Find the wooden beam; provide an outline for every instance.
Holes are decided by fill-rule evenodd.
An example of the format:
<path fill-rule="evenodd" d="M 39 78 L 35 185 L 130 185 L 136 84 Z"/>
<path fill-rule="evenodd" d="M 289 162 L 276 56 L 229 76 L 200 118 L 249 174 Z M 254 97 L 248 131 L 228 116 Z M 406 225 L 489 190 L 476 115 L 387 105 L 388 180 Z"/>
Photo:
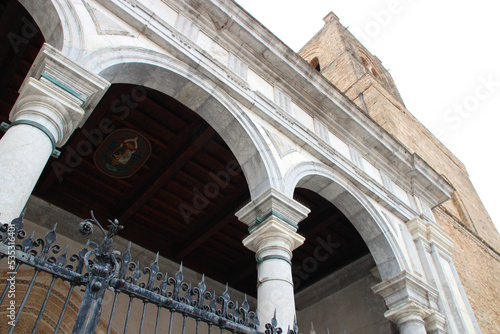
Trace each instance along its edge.
<path fill-rule="evenodd" d="M 150 200 L 155 195 L 157 191 L 165 185 L 169 179 L 187 163 L 197 152 L 200 149 L 210 140 L 215 133 L 215 129 L 209 127 L 187 147 L 183 151 L 170 165 L 152 184 L 142 191 L 139 192 L 139 198 L 127 203 L 126 208 L 120 215 L 120 221 L 123 223 L 130 219 L 139 208 Z"/>
<path fill-rule="evenodd" d="M 224 209 L 220 211 L 214 210 L 212 214 L 208 215 L 191 227 L 191 231 L 186 233 L 189 237 L 184 239 L 175 246 L 179 251 L 175 254 L 176 258 L 180 259 L 184 258 L 229 223 L 236 221 L 235 213 L 240 205 L 250 198 L 247 191 L 243 188 L 238 195 L 227 197 L 225 201 L 216 203 L 217 206 Z"/>

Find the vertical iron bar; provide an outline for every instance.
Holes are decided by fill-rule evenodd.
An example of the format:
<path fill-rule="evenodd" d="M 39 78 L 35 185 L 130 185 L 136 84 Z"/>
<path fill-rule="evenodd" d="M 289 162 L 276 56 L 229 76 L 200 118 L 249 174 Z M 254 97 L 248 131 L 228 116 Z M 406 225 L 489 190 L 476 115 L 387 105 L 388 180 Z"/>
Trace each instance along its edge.
<path fill-rule="evenodd" d="M 66 300 L 62 310 L 57 324 L 55 329 L 54 334 L 57 334 L 63 319 L 65 312 L 70 300 L 75 285 L 71 284 L 70 289 L 66 298 Z"/>
<path fill-rule="evenodd" d="M 161 309 L 159 305 L 157 305 L 157 314 L 155 328 L 155 334 L 158 334 L 159 321 L 160 317 L 160 313 Z"/>
<path fill-rule="evenodd" d="M 21 314 L 26 303 L 33 286 L 40 271 L 39 269 L 35 269 L 35 272 L 29 285 L 25 295 L 21 304 L 18 310 L 16 317 L 14 321 L 14 325 L 12 325 L 8 333 L 8 334 L 12 334 Z"/>
<path fill-rule="evenodd" d="M 172 310 L 170 310 L 170 317 L 169 330 L 168 334 L 172 334 L 173 322 L 174 311 Z"/>
<path fill-rule="evenodd" d="M 140 328 L 139 334 L 142 334 L 144 322 L 145 314 L 146 313 L 147 301 L 144 300 L 143 302 L 144 306 L 143 304 L 143 310 L 141 319 Z"/>
<path fill-rule="evenodd" d="M 2 304 L 4 299 L 6 296 L 11 284 L 11 280 L 16 274 L 21 264 L 21 262 L 16 261 L 16 266 L 10 277 L 11 278 L 7 280 L 7 283 L 5 288 L 0 298 L 0 305 Z"/>
<path fill-rule="evenodd" d="M 208 323 L 208 334 L 211 334 L 211 331 L 212 323 Z"/>
<path fill-rule="evenodd" d="M 115 290 L 115 293 L 112 307 L 110 317 L 108 324 L 108 326 L 107 333 L 105 334 L 110 334 L 112 326 L 113 319 L 114 317 L 114 313 L 117 301 L 118 295 L 120 292 Z"/>
<path fill-rule="evenodd" d="M 183 321 L 182 334 L 185 334 L 186 320 L 187 315 L 185 314 L 183 314 Z"/>
<path fill-rule="evenodd" d="M 196 320 L 196 334 L 199 334 L 199 326 L 200 320 L 198 317 Z"/>
<path fill-rule="evenodd" d="M 48 289 L 44 300 L 39 312 L 39 314 L 32 330 L 32 334 L 36 334 L 36 330 L 42 317 L 49 298 L 54 285 L 55 281 L 57 278 L 57 276 L 53 275 L 52 278 L 51 282 Z"/>
<path fill-rule="evenodd" d="M 122 333 L 126 334 L 128 328 L 128 324 L 131 310 L 131 306 L 133 301 L 133 297 L 131 296 L 128 297 L 130 298 L 129 301 L 128 309 L 127 313 L 126 320 L 124 328 L 124 332 Z"/>

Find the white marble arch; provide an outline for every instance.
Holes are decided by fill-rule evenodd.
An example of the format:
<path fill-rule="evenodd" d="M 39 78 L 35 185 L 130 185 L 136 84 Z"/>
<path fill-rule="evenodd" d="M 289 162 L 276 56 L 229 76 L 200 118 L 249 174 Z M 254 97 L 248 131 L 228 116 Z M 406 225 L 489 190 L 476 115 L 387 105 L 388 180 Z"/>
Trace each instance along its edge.
<path fill-rule="evenodd" d="M 75 58 L 83 52 L 83 30 L 78 16 L 73 6 L 72 2 L 65 0 L 18 0 L 20 4 L 24 7 L 33 18 L 41 31 L 46 42 L 55 48 L 61 51 L 67 56 Z"/>
<path fill-rule="evenodd" d="M 370 202 L 365 195 L 348 180 L 327 166 L 316 162 L 303 162 L 291 167 L 284 178 L 285 190 L 285 195 L 292 197 L 296 187 L 306 188 L 317 193 L 329 201 L 339 209 L 349 220 L 360 234 L 367 245 L 376 263 L 383 281 L 395 276 L 405 270 L 409 270 L 410 266 L 387 222 Z"/>
<path fill-rule="evenodd" d="M 267 144 L 255 125 L 244 111 L 234 102 L 232 98 L 215 83 L 183 62 L 164 54 L 149 50 L 135 47 L 112 48 L 101 49 L 90 54 L 83 59 L 83 66 L 92 72 L 96 73 L 113 84 L 122 83 L 138 85 L 154 89 L 174 98 L 195 112 L 211 125 L 224 140 L 232 151 L 241 166 L 249 187 L 251 198 L 255 198 L 270 187 L 281 188 L 282 182 L 278 166 Z"/>

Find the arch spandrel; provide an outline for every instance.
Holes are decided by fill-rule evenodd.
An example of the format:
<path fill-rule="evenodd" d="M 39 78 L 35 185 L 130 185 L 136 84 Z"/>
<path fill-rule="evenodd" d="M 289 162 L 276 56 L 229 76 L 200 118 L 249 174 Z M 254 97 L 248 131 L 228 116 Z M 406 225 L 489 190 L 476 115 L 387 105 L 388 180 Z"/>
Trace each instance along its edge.
<path fill-rule="evenodd" d="M 382 279 L 385 280 L 394 276 L 405 270 L 409 270 L 410 267 L 401 247 L 387 222 L 364 194 L 346 179 L 320 163 L 308 162 L 294 165 L 285 176 L 285 194 L 291 197 L 296 187 L 306 188 L 320 195 L 337 207 L 349 220 L 359 233 L 368 247 L 376 263 Z"/>
<path fill-rule="evenodd" d="M 174 98 L 195 112 L 211 125 L 224 140 L 234 154 L 240 165 L 247 180 L 251 197 L 254 198 L 271 187 L 280 188 L 281 178 L 271 176 L 279 174 L 279 170 L 272 154 L 254 123 L 228 94 L 216 84 L 187 65 L 178 60 L 156 52 L 134 48 L 126 49 L 122 48 L 118 49 L 113 48 L 106 50 L 100 50 L 87 56 L 83 62 L 85 67 L 96 73 L 112 83 L 134 84 L 154 89 Z"/>

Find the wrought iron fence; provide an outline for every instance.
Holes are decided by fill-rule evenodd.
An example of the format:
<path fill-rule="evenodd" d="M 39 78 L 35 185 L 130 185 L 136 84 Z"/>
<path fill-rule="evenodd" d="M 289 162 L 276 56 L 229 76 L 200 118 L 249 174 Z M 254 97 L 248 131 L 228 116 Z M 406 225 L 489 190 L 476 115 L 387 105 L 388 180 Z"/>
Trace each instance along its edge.
<path fill-rule="evenodd" d="M 247 299 L 240 304 L 231 300 L 227 289 L 220 295 L 208 291 L 203 278 L 195 287 L 185 281 L 182 267 L 172 276 L 161 272 L 158 263 L 158 253 L 154 262 L 141 270 L 138 263 L 133 262 L 130 247 L 122 254 L 112 249 L 113 237 L 123 228 L 117 220 L 111 221 L 106 232 L 94 216 L 80 223 L 80 233 L 90 235 L 96 226 L 102 233 L 104 238 L 101 244 L 89 240 L 79 252 L 68 257 L 68 246 L 61 254 L 61 247 L 55 243 L 57 237 L 56 230 L 57 224 L 42 238 L 36 238 L 33 232 L 28 238 L 24 228 L 23 214 L 9 225 L 0 226 L 0 265 L 7 275 L 4 280 L 6 284 L 0 297 L 0 312 L 6 317 L 8 333 L 47 332 L 39 330 L 42 323 L 55 333 L 68 331 L 61 329 L 62 324 L 73 320 L 72 333 L 116 333 L 118 329 L 125 333 L 143 333 L 146 324 L 156 333 L 194 333 L 212 333 L 212 330 L 224 333 L 258 334 L 259 321 L 256 312 L 251 311 Z M 24 267 L 32 270 L 31 278 L 26 279 L 24 289 L 16 288 L 16 276 Z M 266 324 L 265 334 L 283 334 L 274 317 L 270 324 Z M 66 290 L 58 291 L 59 305 L 49 302 L 55 293 L 56 282 L 65 282 Z M 32 321 L 24 321 L 22 329 L 18 329 L 24 313 L 33 315 Z M 29 299 L 37 300 L 36 307 L 27 307 Z M 104 300 L 109 300 L 109 308 L 103 313 Z M 296 328 L 285 331 L 289 334 L 298 334 Z M 116 309 L 127 310 L 125 315 Z M 118 318 L 122 319 L 122 324 L 116 324 Z M 46 313 L 52 313 L 52 322 Z M 58 314 L 56 323 L 54 313 Z"/>

